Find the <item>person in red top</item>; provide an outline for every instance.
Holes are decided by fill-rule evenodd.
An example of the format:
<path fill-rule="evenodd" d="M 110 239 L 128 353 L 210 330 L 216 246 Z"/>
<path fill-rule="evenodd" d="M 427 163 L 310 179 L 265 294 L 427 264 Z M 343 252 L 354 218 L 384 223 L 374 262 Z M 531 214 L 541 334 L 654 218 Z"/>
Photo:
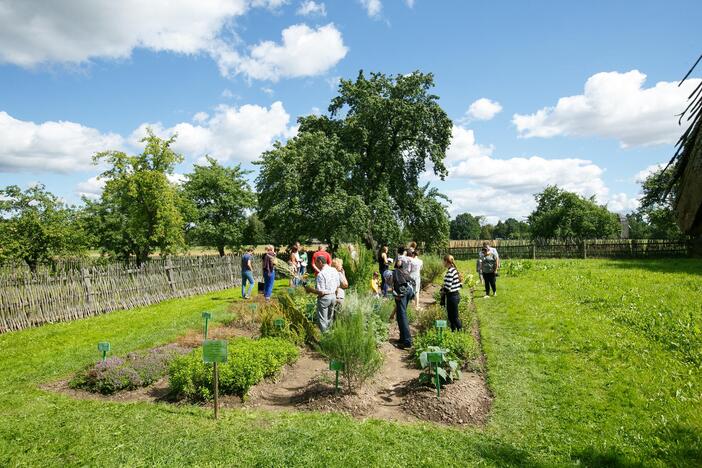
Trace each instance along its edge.
<path fill-rule="evenodd" d="M 316 277 L 320 270 L 317 267 L 316 263 L 316 259 L 321 256 L 327 260 L 327 265 L 331 265 L 332 258 L 330 254 L 326 251 L 326 247 L 320 244 L 317 251 L 313 254 L 312 259 L 312 265 L 314 272 L 314 274 Z"/>

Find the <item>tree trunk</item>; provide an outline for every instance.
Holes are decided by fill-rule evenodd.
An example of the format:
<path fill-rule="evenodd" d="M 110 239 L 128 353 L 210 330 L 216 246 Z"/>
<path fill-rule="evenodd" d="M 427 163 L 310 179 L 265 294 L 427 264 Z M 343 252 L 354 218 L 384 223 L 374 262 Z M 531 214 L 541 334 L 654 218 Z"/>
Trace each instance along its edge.
<path fill-rule="evenodd" d="M 218 252 L 220 257 L 224 257 L 225 255 L 225 248 L 223 245 L 219 245 L 218 247 L 217 245 Z"/>

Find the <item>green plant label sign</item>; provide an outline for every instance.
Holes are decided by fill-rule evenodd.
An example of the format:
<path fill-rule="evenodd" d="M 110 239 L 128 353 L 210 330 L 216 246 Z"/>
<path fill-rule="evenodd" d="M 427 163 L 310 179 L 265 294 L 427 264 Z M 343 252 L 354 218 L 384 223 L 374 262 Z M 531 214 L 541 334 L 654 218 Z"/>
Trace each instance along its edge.
<path fill-rule="evenodd" d="M 335 360 L 331 360 L 333 361 L 330 361 L 329 369 L 333 371 L 339 371 L 343 370 L 343 362 Z"/>
<path fill-rule="evenodd" d="M 435 327 L 438 328 L 446 328 L 447 326 L 447 321 L 445 320 L 436 320 L 435 323 Z"/>
<path fill-rule="evenodd" d="M 105 353 L 110 351 L 111 347 L 109 342 L 99 342 L 98 345 L 98 350 L 101 352 Z"/>
<path fill-rule="evenodd" d="M 203 312 L 202 314 L 202 318 L 206 320 L 208 320 L 212 317 L 210 312 Z"/>
<path fill-rule="evenodd" d="M 227 363 L 227 340 L 203 340 L 203 361 L 206 363 Z"/>
<path fill-rule="evenodd" d="M 427 352 L 426 357 L 427 355 L 427 361 L 431 363 L 434 363 L 439 364 L 443 362 L 443 353 L 439 352 Z"/>
<path fill-rule="evenodd" d="M 279 329 L 281 329 L 283 328 L 285 324 L 285 320 L 282 318 L 278 318 L 273 321 L 275 327 Z"/>

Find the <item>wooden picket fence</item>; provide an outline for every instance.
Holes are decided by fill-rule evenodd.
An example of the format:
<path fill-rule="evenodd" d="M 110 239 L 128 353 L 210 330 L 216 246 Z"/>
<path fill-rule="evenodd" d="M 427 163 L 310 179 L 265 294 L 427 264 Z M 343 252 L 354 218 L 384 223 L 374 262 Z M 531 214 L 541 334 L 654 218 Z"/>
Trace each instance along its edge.
<path fill-rule="evenodd" d="M 593 240 L 571 240 L 567 241 L 559 240 L 494 240 L 488 242 L 497 249 L 502 259 L 516 258 L 653 258 L 684 257 L 690 256 L 690 243 L 685 240 L 672 240 L 597 239 Z M 481 240 L 450 241 L 448 252 L 457 259 L 464 260 L 477 258 L 483 243 Z"/>
<path fill-rule="evenodd" d="M 0 268 L 0 333 L 44 324 L 77 319 L 117 310 L 149 305 L 163 300 L 200 294 L 230 288 L 241 284 L 241 262 L 238 256 L 191 256 L 153 259 L 138 267 L 131 265 L 97 263 L 93 261 L 73 261 L 49 268 L 43 267 L 35 273 L 19 266 Z M 255 275 L 261 271 L 261 258 L 255 255 L 253 263 Z"/>

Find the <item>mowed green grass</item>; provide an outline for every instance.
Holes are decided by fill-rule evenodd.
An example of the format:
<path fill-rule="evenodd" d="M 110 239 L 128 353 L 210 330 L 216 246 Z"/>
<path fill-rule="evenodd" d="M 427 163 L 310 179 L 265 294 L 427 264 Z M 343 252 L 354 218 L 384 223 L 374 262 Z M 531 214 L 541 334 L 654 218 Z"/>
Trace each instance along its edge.
<path fill-rule="evenodd" d="M 700 375 L 700 329 L 702 321 L 702 261 L 536 261 L 533 268 L 517 277 L 499 277 L 497 298 L 477 299 L 490 386 L 495 396 L 491 418 L 485 429 L 452 429 L 429 424 L 398 424 L 376 420 L 359 421 L 339 415 L 311 413 L 273 413 L 250 410 L 225 410 L 220 421 L 212 421 L 209 408 L 184 405 L 83 401 L 41 390 L 40 384 L 63 378 L 97 357 L 96 342 L 108 339 L 117 355 L 171 341 L 189 329 L 200 326 L 200 311 L 211 310 L 217 322 L 226 318 L 226 305 L 241 294 L 231 290 L 83 320 L 0 335 L 0 465 L 110 465 L 331 466 L 602 465 L 702 465 L 702 379 Z"/>

